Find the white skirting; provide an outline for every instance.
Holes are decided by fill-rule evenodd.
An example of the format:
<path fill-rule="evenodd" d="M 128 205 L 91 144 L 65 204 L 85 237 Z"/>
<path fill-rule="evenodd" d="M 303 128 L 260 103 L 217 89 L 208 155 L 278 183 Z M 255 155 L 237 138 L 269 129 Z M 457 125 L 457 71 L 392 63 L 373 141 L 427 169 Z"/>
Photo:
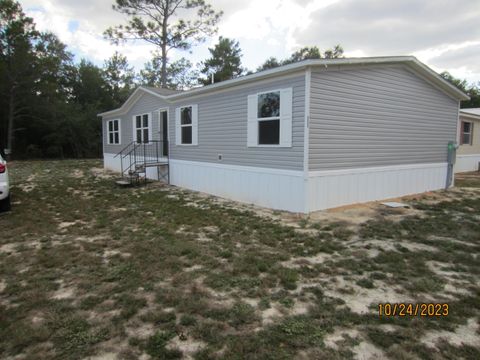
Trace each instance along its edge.
<path fill-rule="evenodd" d="M 326 209 L 351 204 L 392 198 L 445 188 L 447 176 L 447 163 L 436 163 L 434 164 L 421 164 L 339 170 L 335 171 L 315 171 L 309 173 L 307 212 Z"/>
<path fill-rule="evenodd" d="M 214 163 L 195 162 L 170 159 L 170 180 L 171 184 L 211 194 L 246 203 L 250 203 L 270 208 L 295 212 L 304 212 L 304 179 L 302 171 L 294 171 L 218 164 Z"/>
<path fill-rule="evenodd" d="M 305 213 L 351 204 L 392 198 L 445 188 L 447 175 L 447 163 L 421 164 L 325 171 L 311 171 L 306 178 L 304 171 L 285 170 L 189 161 L 170 159 L 170 184 L 246 203 L 250 203 L 274 209 Z M 104 154 L 105 168 L 120 172 L 120 161 L 111 154 Z M 148 174 L 148 178 L 156 178 L 156 168 L 154 173 Z"/>
<path fill-rule="evenodd" d="M 480 156 L 480 154 L 472 154 L 470 155 L 457 155 L 456 160 L 455 167 L 454 169 L 455 173 L 474 171 L 475 171 L 479 170 Z"/>
<path fill-rule="evenodd" d="M 120 159 L 119 157 L 115 157 L 115 154 L 104 153 L 103 155 L 104 159 L 104 169 L 116 172 L 121 172 L 121 164 Z"/>

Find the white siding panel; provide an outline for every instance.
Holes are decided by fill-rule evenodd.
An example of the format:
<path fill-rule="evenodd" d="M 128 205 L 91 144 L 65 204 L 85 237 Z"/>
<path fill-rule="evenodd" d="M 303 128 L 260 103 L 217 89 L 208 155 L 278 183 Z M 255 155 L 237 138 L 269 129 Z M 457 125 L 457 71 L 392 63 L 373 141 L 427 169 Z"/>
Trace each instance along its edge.
<path fill-rule="evenodd" d="M 454 167 L 454 172 L 457 173 L 463 172 L 478 171 L 480 167 L 480 154 L 469 154 L 467 155 L 458 155 L 457 154 L 456 163 Z"/>
<path fill-rule="evenodd" d="M 308 186 L 308 197 L 307 212 L 315 211 L 352 204 L 386 199 L 425 192 L 444 188 L 446 183 L 447 169 L 447 163 L 434 163 L 432 164 L 419 164 L 383 167 L 362 168 L 341 170 L 321 171 L 314 171 L 309 173 Z"/>
<path fill-rule="evenodd" d="M 270 208 L 295 212 L 305 212 L 304 195 L 305 185 L 302 171 L 281 171 L 274 169 L 226 165 L 176 160 L 170 160 L 171 184 L 242 202 L 249 203 Z"/>

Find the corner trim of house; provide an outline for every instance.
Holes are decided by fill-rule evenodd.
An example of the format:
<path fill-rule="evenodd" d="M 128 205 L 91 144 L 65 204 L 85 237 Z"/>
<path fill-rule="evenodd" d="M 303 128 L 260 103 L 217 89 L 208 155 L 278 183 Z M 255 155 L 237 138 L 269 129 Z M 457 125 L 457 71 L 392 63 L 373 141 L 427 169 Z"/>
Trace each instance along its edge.
<path fill-rule="evenodd" d="M 456 144 L 460 144 L 460 133 L 461 129 L 460 128 L 461 124 L 460 117 L 460 109 L 461 103 L 462 102 L 458 101 L 457 114 L 456 134 L 455 139 Z"/>
<path fill-rule="evenodd" d="M 304 154 L 303 165 L 305 185 L 304 199 L 305 213 L 309 213 L 308 203 L 309 205 L 308 198 L 309 197 L 308 190 L 309 166 L 309 137 L 310 115 L 310 107 L 311 85 L 311 68 L 307 67 L 305 71 L 305 89 L 304 128 Z"/>

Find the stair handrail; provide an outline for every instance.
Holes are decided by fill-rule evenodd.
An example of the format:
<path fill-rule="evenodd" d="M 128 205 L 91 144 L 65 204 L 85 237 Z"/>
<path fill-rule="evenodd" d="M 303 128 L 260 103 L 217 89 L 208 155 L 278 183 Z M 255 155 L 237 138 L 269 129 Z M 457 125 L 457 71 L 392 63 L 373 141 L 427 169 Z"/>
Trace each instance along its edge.
<path fill-rule="evenodd" d="M 122 154 L 126 149 L 132 145 L 135 145 L 136 143 L 136 141 L 132 141 L 119 151 L 114 157 L 115 158 Z"/>
<path fill-rule="evenodd" d="M 147 164 L 159 162 L 160 158 L 167 158 L 167 164 L 169 163 L 168 140 L 151 140 L 147 143 L 140 143 L 133 141 L 128 144 L 113 157 L 115 158 L 120 156 L 122 177 L 133 169 L 135 169 L 137 165 L 142 164 L 142 168 L 146 170 Z M 124 168 L 123 160 L 127 157 L 129 157 L 128 166 Z M 159 152 L 160 145 L 161 147 Z"/>

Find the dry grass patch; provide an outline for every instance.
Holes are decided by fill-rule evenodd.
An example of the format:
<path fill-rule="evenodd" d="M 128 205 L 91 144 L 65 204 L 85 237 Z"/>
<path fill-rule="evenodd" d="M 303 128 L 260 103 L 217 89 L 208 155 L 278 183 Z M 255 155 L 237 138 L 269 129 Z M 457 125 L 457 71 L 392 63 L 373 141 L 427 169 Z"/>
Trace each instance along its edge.
<path fill-rule="evenodd" d="M 155 183 L 139 188 L 121 189 L 114 186 L 113 174 L 103 171 L 100 161 L 76 161 L 16 162 L 11 166 L 15 207 L 10 215 L 0 217 L 0 228 L 5 229 L 0 240 L 0 357 L 81 359 L 86 358 L 124 359 L 153 358 L 219 359 L 362 358 L 479 358 L 478 320 L 480 316 L 478 254 L 480 250 L 480 190 L 470 185 L 477 178 L 468 178 L 469 187 L 399 199 L 409 205 L 409 209 L 389 209 L 377 203 L 316 213 L 307 217 L 255 207 Z M 449 302 L 452 314 L 444 318 L 378 318 L 378 302 L 426 302 Z"/>

